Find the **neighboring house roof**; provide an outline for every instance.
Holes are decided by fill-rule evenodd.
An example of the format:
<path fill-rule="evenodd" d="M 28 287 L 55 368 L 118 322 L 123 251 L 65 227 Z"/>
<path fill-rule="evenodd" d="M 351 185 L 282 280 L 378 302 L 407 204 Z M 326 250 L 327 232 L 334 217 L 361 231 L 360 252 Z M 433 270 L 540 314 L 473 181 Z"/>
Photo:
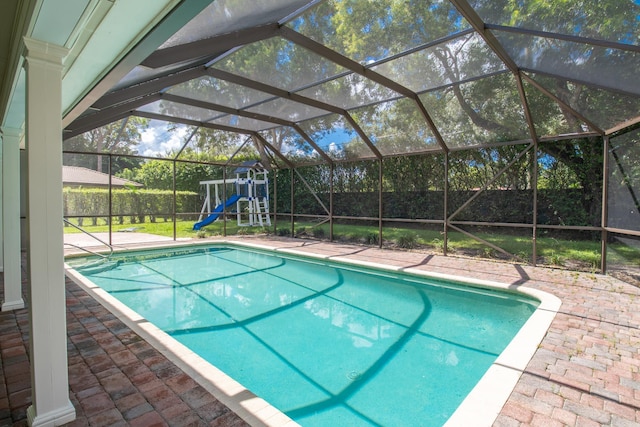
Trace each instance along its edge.
<path fill-rule="evenodd" d="M 109 183 L 109 175 L 101 172 L 82 167 L 72 166 L 63 166 L 63 185 L 70 185 L 96 187 L 108 187 Z M 143 187 L 143 184 L 117 177 L 111 175 L 111 183 L 112 187 L 123 187 L 128 186 Z"/>

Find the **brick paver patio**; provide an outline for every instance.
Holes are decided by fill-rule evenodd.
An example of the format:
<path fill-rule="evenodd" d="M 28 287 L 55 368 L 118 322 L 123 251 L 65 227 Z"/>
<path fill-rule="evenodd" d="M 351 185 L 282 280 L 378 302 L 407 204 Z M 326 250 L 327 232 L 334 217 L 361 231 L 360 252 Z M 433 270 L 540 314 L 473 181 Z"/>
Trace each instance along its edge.
<path fill-rule="evenodd" d="M 410 252 L 398 252 L 338 244 L 288 239 L 255 239 L 251 242 L 333 256 L 428 270 L 434 272 L 490 280 L 540 289 L 558 296 L 563 303 L 549 330 L 496 421 L 494 426 L 640 426 L 640 289 L 608 276 Z M 77 419 L 70 426 L 243 426 L 247 424 L 76 285 L 67 280 L 67 307 L 70 398 L 77 411 Z M 26 409 L 31 403 L 28 345 L 28 310 L 0 313 L 0 426 L 26 426 Z"/>

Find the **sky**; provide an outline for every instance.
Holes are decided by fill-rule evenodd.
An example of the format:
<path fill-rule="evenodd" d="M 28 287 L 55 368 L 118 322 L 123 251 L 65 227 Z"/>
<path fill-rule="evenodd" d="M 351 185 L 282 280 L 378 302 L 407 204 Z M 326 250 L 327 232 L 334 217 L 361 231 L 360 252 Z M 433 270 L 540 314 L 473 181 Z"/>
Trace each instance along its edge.
<path fill-rule="evenodd" d="M 141 132 L 141 141 L 138 145 L 138 154 L 146 157 L 167 158 L 167 153 L 179 151 L 193 128 L 185 125 L 177 125 L 155 120 L 149 120 L 147 128 Z M 325 133 L 321 133 L 313 136 L 320 147 L 329 152 L 337 152 L 341 150 L 343 145 L 353 137 L 344 128 L 337 128 Z M 300 147 L 291 147 L 289 151 L 298 151 Z M 167 130 L 168 126 L 174 126 L 174 130 L 170 132 Z M 297 155 L 305 155 L 301 151 Z"/>
<path fill-rule="evenodd" d="M 179 150 L 188 136 L 189 127 L 181 125 L 176 126 L 175 131 L 171 132 L 167 132 L 167 123 L 150 119 L 148 128 L 141 132 L 141 141 L 137 148 L 140 155 L 151 157 L 165 157 L 168 152 Z"/>

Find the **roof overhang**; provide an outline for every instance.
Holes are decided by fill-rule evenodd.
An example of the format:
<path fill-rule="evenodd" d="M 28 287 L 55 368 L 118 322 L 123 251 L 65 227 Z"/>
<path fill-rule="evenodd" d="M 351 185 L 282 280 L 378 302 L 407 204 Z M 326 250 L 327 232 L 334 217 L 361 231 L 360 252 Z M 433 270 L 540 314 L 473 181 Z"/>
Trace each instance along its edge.
<path fill-rule="evenodd" d="M 0 126 L 20 129 L 24 127 L 25 95 L 25 78 L 22 66 L 24 49 L 22 40 L 25 36 L 69 48 L 69 54 L 64 61 L 62 89 L 64 118 L 67 122 L 76 118 L 117 81 L 145 58 L 209 4 L 212 0 L 138 0 L 130 2 L 107 0 L 71 0 L 60 2 L 37 0 L 4 0 L 0 17 L 0 73 L 2 84 L 0 91 Z"/>

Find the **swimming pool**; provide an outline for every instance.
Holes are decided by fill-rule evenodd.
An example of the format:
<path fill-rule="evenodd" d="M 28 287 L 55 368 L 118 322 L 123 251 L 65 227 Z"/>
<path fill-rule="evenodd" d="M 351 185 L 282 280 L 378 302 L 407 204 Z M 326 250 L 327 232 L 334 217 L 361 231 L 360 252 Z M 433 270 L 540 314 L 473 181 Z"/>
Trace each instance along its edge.
<path fill-rule="evenodd" d="M 303 425 L 443 425 L 496 360 L 535 311 L 539 301 L 527 295 L 501 292 L 481 287 L 464 287 L 454 282 L 421 277 L 385 270 L 373 269 L 232 246 L 213 245 L 121 254 L 114 257 L 119 263 L 112 269 L 94 268 L 82 272 L 91 281 L 185 346 Z"/>

